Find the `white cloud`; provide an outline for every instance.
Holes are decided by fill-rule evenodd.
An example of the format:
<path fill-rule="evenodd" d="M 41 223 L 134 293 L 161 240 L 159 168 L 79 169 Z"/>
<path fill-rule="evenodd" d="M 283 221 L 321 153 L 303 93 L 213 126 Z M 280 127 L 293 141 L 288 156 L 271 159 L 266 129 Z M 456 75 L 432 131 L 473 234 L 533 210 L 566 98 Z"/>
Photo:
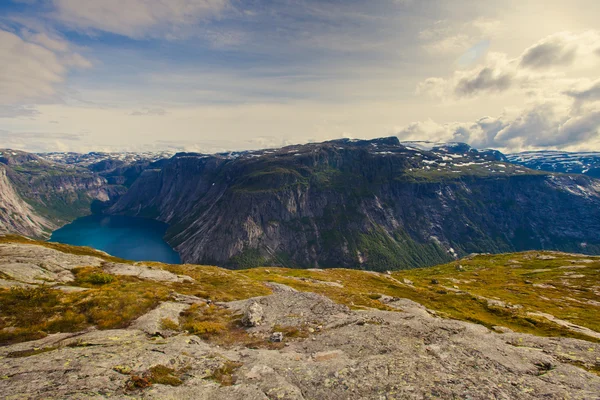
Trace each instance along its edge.
<path fill-rule="evenodd" d="M 43 152 L 50 148 L 56 151 L 67 151 L 74 148 L 74 144 L 80 143 L 81 135 L 53 132 L 13 132 L 0 129 L 0 140 L 2 148 L 9 148 L 33 152 Z"/>
<path fill-rule="evenodd" d="M 580 103 L 594 101 L 600 101 L 600 79 L 596 80 L 598 81 L 592 83 L 589 87 L 582 88 L 569 90 L 564 93 L 573 98 Z"/>
<path fill-rule="evenodd" d="M 547 37 L 525 50 L 520 58 L 520 66 L 525 68 L 536 69 L 546 69 L 554 67 L 571 66 L 577 59 L 579 67 L 587 65 L 591 62 L 595 62 L 593 55 L 593 51 L 600 43 L 600 32 L 596 31 L 588 31 L 577 35 L 569 32 L 561 32 Z"/>
<path fill-rule="evenodd" d="M 500 28 L 500 21 L 480 18 L 463 23 L 455 24 L 450 21 L 444 20 L 437 21 L 430 27 L 419 32 L 419 38 L 424 49 L 433 55 L 439 56 L 450 55 L 459 55 L 464 52 L 477 43 L 483 40 L 492 37 L 497 34 Z"/>
<path fill-rule="evenodd" d="M 163 116 L 167 114 L 167 111 L 162 108 L 142 108 L 144 109 L 132 111 L 129 115 L 134 116 Z"/>
<path fill-rule="evenodd" d="M 431 120 L 412 123 L 398 130 L 397 135 L 402 140 L 457 141 L 468 143 L 478 148 L 496 148 L 508 151 L 517 151 L 528 149 L 559 148 L 585 148 L 591 143 L 600 143 L 600 107 L 595 107 L 583 111 L 572 108 L 568 103 L 554 102 L 546 102 L 533 105 L 517 112 L 511 111 L 506 111 L 498 117 L 485 117 L 472 122 L 455 122 L 439 124 Z"/>
<path fill-rule="evenodd" d="M 65 23 L 76 28 L 96 30 L 137 38 L 160 35 L 170 38 L 175 38 L 183 34 L 187 26 L 204 18 L 217 16 L 229 6 L 228 0 L 102 0 L 98 1 L 66 0 L 53 0 L 58 18 Z"/>
<path fill-rule="evenodd" d="M 587 31 L 577 35 L 567 32 L 558 33 L 545 38 L 525 50 L 517 57 L 511 59 L 506 53 L 490 52 L 481 65 L 469 70 L 456 70 L 451 77 L 446 78 L 436 77 L 428 78 L 417 85 L 417 93 L 426 93 L 445 99 L 459 99 L 463 97 L 474 97 L 486 94 L 504 92 L 512 88 L 533 93 L 540 90 L 545 91 L 555 91 L 558 84 L 573 84 L 570 80 L 564 78 L 573 72 L 600 64 L 600 59 L 594 55 L 594 48 L 600 44 L 600 31 Z"/>
<path fill-rule="evenodd" d="M 48 101 L 56 92 L 56 86 L 63 82 L 70 68 L 79 68 L 92 66 L 89 61 L 77 53 L 70 51 L 67 43 L 43 34 L 34 34 L 26 32 L 23 38 L 11 32 L 0 30 L 0 104 L 20 104 L 33 101 Z"/>

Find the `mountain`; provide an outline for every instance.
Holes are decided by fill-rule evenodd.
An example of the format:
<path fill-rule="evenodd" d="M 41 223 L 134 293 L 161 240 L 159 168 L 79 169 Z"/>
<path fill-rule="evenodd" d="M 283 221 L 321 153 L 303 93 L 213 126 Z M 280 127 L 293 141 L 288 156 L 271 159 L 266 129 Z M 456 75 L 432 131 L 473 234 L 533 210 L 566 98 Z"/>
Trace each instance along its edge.
<path fill-rule="evenodd" d="M 533 170 L 510 162 L 502 153 L 494 150 L 478 150 L 462 143 L 400 142 L 394 137 L 371 140 L 338 140 L 274 149 L 213 154 L 179 153 L 172 156 L 168 153 L 52 153 L 37 155 L 5 149 L 0 156 L 0 231 L 18 233 L 33 237 L 47 237 L 52 230 L 90 212 L 145 217 L 169 223 L 166 239 L 181 255 L 183 262 L 211 264 L 239 268 L 271 264 L 295 268 L 340 267 L 381 271 L 434 265 L 473 253 L 545 249 L 600 254 L 600 182 L 588 177 Z"/>
<path fill-rule="evenodd" d="M 170 224 L 166 239 L 181 253 L 183 262 L 213 264 L 241 268 L 272 264 L 296 268 L 319 267 L 344 267 L 379 271 L 433 265 L 475 252 L 503 252 L 539 249 L 600 253 L 600 182 L 585 176 L 570 176 L 533 170 L 507 162 L 501 152 L 479 151 L 464 144 L 435 145 L 426 150 L 412 144 L 402 144 L 394 137 L 372 140 L 340 140 L 259 151 L 211 155 L 180 152 L 157 168 L 146 169 L 127 191 L 107 212 L 158 219 Z"/>
<path fill-rule="evenodd" d="M 333 269 L 325 270 L 297 270 L 273 267 L 239 271 L 196 265 L 172 265 L 121 260 L 91 249 L 34 241 L 17 237 L 0 237 L 0 391 L 12 398 L 51 399 L 116 398 L 157 399 L 295 399 L 371 399 L 390 398 L 549 399 L 595 399 L 600 391 L 600 308 L 598 279 L 600 258 L 552 252 L 532 252 L 496 255 L 475 255 L 437 267 L 387 273 Z"/>
<path fill-rule="evenodd" d="M 127 188 L 116 185 L 110 185 L 106 179 L 86 168 L 75 165 L 67 165 L 49 161 L 36 155 L 19 151 L 3 149 L 0 154 L 0 232 L 18 233 L 37 238 L 47 238 L 53 230 L 81 216 L 90 214 L 92 206 L 97 203 L 107 202 L 125 192 Z"/>
<path fill-rule="evenodd" d="M 507 160 L 513 163 L 525 166 L 532 169 L 544 171 L 574 174 L 582 174 L 596 178 L 600 178 L 600 153 L 596 152 L 574 152 L 552 151 L 531 151 L 507 155 Z"/>

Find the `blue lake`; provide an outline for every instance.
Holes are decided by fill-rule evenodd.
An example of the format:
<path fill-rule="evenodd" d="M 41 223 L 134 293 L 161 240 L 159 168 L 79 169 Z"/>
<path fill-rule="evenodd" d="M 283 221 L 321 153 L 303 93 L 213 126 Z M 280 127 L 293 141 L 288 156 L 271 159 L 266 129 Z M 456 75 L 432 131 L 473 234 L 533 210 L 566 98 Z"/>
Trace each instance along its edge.
<path fill-rule="evenodd" d="M 119 216 L 92 215 L 78 219 L 71 223 L 53 232 L 50 241 L 79 246 L 88 246 L 103 251 L 116 257 L 138 261 L 157 261 L 172 264 L 180 264 L 180 256 L 164 241 L 163 237 L 169 225 L 158 221 L 142 218 Z"/>

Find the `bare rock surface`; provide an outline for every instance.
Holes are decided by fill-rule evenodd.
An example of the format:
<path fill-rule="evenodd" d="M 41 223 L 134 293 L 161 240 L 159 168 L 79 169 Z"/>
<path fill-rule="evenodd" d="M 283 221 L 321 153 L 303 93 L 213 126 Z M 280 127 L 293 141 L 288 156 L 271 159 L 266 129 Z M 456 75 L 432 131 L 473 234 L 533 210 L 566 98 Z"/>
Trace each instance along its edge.
<path fill-rule="evenodd" d="M 269 331 L 274 326 L 291 326 L 300 327 L 334 325 L 346 323 L 353 316 L 346 306 L 337 304 L 325 296 L 308 292 L 275 292 L 269 296 L 259 297 L 225 304 L 233 310 L 248 314 L 253 307 L 256 311 L 260 307 L 260 324 L 247 324 L 252 332 L 262 332 Z"/>
<path fill-rule="evenodd" d="M 106 263 L 103 268 L 107 272 L 115 275 L 134 276 L 141 279 L 165 282 L 192 282 L 193 280 L 191 277 L 182 275 L 182 276 L 177 275 L 163 269 L 141 264 L 137 264 L 133 265 L 129 264 L 111 263 Z"/>
<path fill-rule="evenodd" d="M 184 303 L 164 302 L 156 308 L 148 313 L 140 317 L 133 322 L 130 327 L 133 329 L 138 329 L 152 336 L 168 336 L 173 334 L 169 330 L 164 328 L 162 322 L 164 320 L 169 320 L 175 323 L 177 323 L 180 313 L 189 307 Z"/>
<path fill-rule="evenodd" d="M 65 283 L 73 281 L 74 277 L 71 270 L 78 267 L 87 266 L 100 267 L 104 261 L 98 257 L 75 255 L 61 252 L 56 250 L 33 244 L 0 244 L 0 272 L 6 276 L 12 281 L 31 284 L 52 283 Z"/>
<path fill-rule="evenodd" d="M 177 275 L 163 269 L 138 263 L 134 264 L 127 264 L 107 262 L 98 257 L 70 254 L 34 244 L 0 244 L 0 272 L 5 278 L 0 282 L 0 286 L 4 287 L 21 286 L 29 284 L 46 284 L 53 285 L 58 284 L 62 286 L 74 280 L 73 269 L 79 267 L 101 267 L 105 272 L 116 275 L 133 276 L 142 279 L 161 282 L 180 283 L 193 282 L 193 278 L 183 275 Z"/>
<path fill-rule="evenodd" d="M 307 323 L 323 323 L 323 329 L 315 332 L 305 339 L 284 339 L 285 346 L 278 349 L 223 348 L 184 333 L 164 338 L 152 336 L 162 318 L 173 318 L 190 305 L 183 303 L 167 302 L 137 320 L 128 329 L 110 330 L 93 330 L 75 334 L 55 334 L 40 340 L 0 348 L 0 392 L 8 399 L 88 399 L 92 398 L 139 399 L 238 399 L 242 400 L 293 399 L 425 399 L 429 398 L 492 399 L 599 399 L 600 377 L 583 369 L 582 365 L 596 365 L 600 360 L 600 345 L 582 340 L 559 338 L 544 338 L 507 331 L 503 334 L 495 333 L 480 325 L 439 318 L 419 304 L 403 299 L 393 299 L 390 303 L 400 311 L 352 311 L 322 296 L 312 293 L 281 291 L 272 295 L 223 304 L 233 310 L 242 310 L 253 304 L 259 304 L 263 310 L 263 324 L 248 329 L 255 332 L 268 331 L 275 325 L 303 327 Z M 146 388 L 136 388 L 131 382 L 158 365 L 177 372 L 177 381 L 169 385 L 157 383 Z M 224 374 L 231 377 L 228 384 L 217 378 Z M 42 350 L 37 354 L 22 354 L 33 349 Z"/>

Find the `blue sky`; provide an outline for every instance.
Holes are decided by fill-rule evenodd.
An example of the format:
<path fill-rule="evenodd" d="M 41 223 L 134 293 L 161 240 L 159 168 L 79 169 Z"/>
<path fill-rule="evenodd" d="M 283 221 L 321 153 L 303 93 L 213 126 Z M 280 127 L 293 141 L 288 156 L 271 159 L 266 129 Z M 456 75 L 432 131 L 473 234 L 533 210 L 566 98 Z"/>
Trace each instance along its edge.
<path fill-rule="evenodd" d="M 557 148 L 579 150 L 600 148 L 600 33 L 597 26 L 600 3 L 589 0 L 503 1 L 379 0 L 279 1 L 197 0 L 1 0 L 0 5 L 0 146 L 36 151 L 61 151 L 182 149 L 207 152 L 268 147 L 345 137 L 366 138 L 396 135 L 405 140 L 465 141 L 477 147 L 493 147 L 508 151 Z"/>

